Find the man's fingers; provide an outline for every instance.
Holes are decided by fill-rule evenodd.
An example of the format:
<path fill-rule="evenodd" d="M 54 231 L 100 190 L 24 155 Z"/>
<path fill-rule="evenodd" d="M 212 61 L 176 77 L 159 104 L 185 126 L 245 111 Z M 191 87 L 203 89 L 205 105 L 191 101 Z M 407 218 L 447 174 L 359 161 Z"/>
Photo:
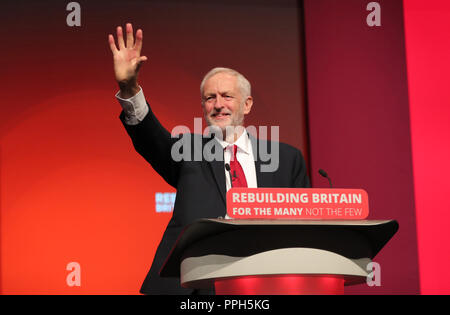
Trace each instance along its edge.
<path fill-rule="evenodd" d="M 110 47 L 113 53 L 126 48 L 130 49 L 135 48 L 139 55 L 142 48 L 143 36 L 143 31 L 140 29 L 137 30 L 136 35 L 136 43 L 134 40 L 133 32 L 133 28 L 131 23 L 126 23 L 126 47 L 125 44 L 123 30 L 121 26 L 117 26 L 117 35 L 118 49 L 115 44 L 113 35 L 109 35 L 109 41 Z"/>
<path fill-rule="evenodd" d="M 119 49 L 121 49 L 125 48 L 125 43 L 124 43 L 122 27 L 118 26 L 117 29 L 117 37 L 118 41 Z"/>
<path fill-rule="evenodd" d="M 142 48 L 143 36 L 143 31 L 140 29 L 138 29 L 136 33 L 136 39 L 135 48 L 139 54 Z"/>
<path fill-rule="evenodd" d="M 143 62 L 147 61 L 147 57 L 145 56 L 141 56 L 137 58 L 132 61 L 133 65 L 137 66 L 138 68 L 139 70 L 139 68 Z"/>
<path fill-rule="evenodd" d="M 127 44 L 126 48 L 132 48 L 134 45 L 133 30 L 132 25 L 131 23 L 127 23 L 126 26 Z"/>
<path fill-rule="evenodd" d="M 146 61 L 147 61 L 147 57 L 145 56 L 141 56 L 136 60 L 137 64 L 136 71 L 137 73 L 140 69 L 140 66 L 141 68 L 143 62 Z"/>
<path fill-rule="evenodd" d="M 117 47 L 116 47 L 113 35 L 109 34 L 108 36 L 108 40 L 110 47 L 111 50 L 114 55 L 117 51 Z"/>

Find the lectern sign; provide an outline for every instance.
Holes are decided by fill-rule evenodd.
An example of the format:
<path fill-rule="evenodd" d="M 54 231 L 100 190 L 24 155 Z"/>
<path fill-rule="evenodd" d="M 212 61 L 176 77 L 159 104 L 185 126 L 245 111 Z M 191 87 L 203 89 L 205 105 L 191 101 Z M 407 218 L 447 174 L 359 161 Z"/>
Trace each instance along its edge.
<path fill-rule="evenodd" d="M 369 213 L 368 196 L 366 191 L 361 189 L 324 189 L 302 188 L 232 188 L 227 193 L 227 213 L 229 217 L 239 219 L 310 219 L 319 220 L 324 219 L 347 220 L 361 220 L 367 218 Z"/>

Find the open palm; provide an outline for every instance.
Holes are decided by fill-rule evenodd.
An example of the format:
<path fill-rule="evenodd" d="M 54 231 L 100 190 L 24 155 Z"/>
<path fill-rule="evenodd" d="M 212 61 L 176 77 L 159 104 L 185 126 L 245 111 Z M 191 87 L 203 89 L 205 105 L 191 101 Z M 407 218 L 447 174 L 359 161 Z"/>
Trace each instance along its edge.
<path fill-rule="evenodd" d="M 122 27 L 118 26 L 117 29 L 117 36 L 118 48 L 117 47 L 113 35 L 109 34 L 108 39 L 111 50 L 113 54 L 115 78 L 121 86 L 133 85 L 137 83 L 137 77 L 141 63 L 147 60 L 147 57 L 140 55 L 142 47 L 143 37 L 143 32 L 139 28 L 136 33 L 136 41 L 134 41 L 132 24 L 128 23 L 126 26 L 126 44 L 125 44 Z"/>

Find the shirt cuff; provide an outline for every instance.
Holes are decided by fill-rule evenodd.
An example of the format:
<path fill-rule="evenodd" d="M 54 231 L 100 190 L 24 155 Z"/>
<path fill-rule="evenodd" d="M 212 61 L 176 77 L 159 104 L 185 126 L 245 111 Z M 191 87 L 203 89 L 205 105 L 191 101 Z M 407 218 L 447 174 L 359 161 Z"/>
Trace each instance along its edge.
<path fill-rule="evenodd" d="M 143 90 L 140 86 L 140 90 L 137 94 L 130 98 L 126 99 L 120 97 L 120 91 L 116 93 L 115 97 L 119 102 L 125 114 L 124 120 L 126 124 L 131 125 L 136 125 L 140 123 L 144 119 L 147 114 L 149 110 L 143 93 Z"/>

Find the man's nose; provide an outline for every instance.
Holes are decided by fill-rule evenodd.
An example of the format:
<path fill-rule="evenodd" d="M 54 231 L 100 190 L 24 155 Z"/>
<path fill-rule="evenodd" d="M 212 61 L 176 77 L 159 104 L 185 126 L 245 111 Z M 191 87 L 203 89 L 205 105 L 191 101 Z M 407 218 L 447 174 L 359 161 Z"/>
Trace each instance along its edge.
<path fill-rule="evenodd" d="M 224 100 L 221 96 L 217 96 L 216 101 L 214 105 L 215 110 L 220 109 L 224 107 Z"/>

